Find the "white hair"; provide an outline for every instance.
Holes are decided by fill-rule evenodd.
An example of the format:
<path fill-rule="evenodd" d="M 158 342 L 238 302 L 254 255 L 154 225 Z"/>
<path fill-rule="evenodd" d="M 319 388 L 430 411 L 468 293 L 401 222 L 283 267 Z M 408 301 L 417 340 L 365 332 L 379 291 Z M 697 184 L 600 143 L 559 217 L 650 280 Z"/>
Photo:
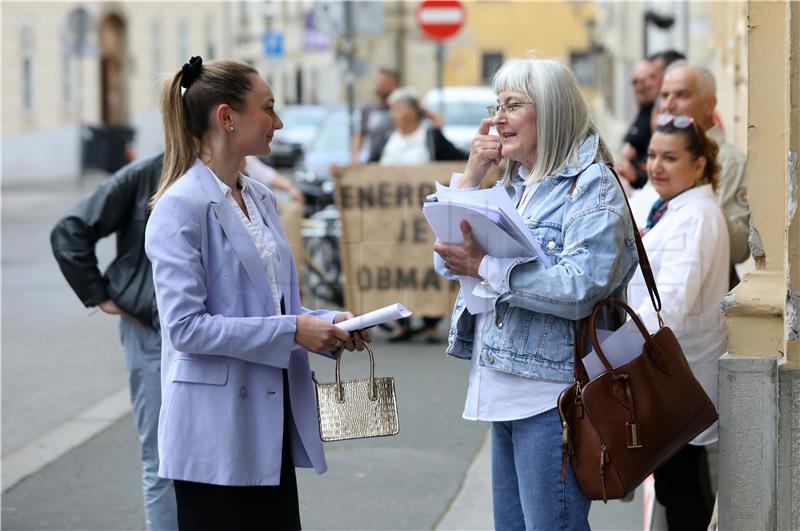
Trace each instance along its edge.
<path fill-rule="evenodd" d="M 493 88 L 498 95 L 501 91 L 523 93 L 534 103 L 536 111 L 537 146 L 528 182 L 537 182 L 561 169 L 570 162 L 577 162 L 579 148 L 589 133 L 597 131 L 590 118 L 588 105 L 579 90 L 577 81 L 570 69 L 558 61 L 544 58 L 531 57 L 523 59 L 511 59 L 504 63 L 494 76 Z M 601 139 L 598 155 L 602 161 L 611 161 L 611 156 Z M 508 163 L 505 175 L 506 180 L 518 172 L 520 163 Z"/>
<path fill-rule="evenodd" d="M 691 67 L 696 73 L 698 85 L 700 91 L 704 98 L 708 99 L 716 96 L 716 84 L 714 75 L 709 69 L 703 66 L 695 65 Z"/>
<path fill-rule="evenodd" d="M 716 96 L 716 83 L 715 78 L 711 70 L 704 66 L 691 64 L 684 60 L 680 60 L 672 63 L 665 72 L 665 75 L 672 72 L 680 69 L 684 69 L 695 74 L 698 88 L 703 99 L 708 99 Z"/>
<path fill-rule="evenodd" d="M 420 97 L 417 91 L 414 87 L 404 86 L 403 87 L 399 87 L 392 91 L 388 97 L 387 102 L 390 105 L 400 101 L 405 101 L 410 103 L 414 106 L 419 106 Z"/>

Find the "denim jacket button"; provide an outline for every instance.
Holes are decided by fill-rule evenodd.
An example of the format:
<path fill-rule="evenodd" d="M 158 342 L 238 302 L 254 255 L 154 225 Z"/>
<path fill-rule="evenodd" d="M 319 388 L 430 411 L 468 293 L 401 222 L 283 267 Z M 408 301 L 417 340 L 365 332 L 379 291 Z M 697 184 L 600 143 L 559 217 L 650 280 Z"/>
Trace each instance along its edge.
<path fill-rule="evenodd" d="M 551 251 L 555 249 L 556 245 L 554 241 L 551 240 L 547 245 L 547 249 Z"/>
<path fill-rule="evenodd" d="M 496 325 L 498 329 L 502 329 L 503 325 L 503 321 L 500 321 L 496 323 Z"/>
<path fill-rule="evenodd" d="M 494 360 L 493 355 L 489 354 L 486 357 L 486 361 L 490 364 L 492 364 Z"/>

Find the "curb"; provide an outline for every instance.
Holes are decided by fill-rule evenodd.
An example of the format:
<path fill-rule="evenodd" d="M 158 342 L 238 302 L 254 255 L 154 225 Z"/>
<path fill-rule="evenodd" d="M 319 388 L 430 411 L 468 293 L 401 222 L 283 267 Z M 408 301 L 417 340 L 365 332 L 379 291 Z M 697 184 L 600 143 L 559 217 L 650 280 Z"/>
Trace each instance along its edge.
<path fill-rule="evenodd" d="M 43 436 L 2 458 L 2 492 L 6 492 L 21 481 L 47 466 L 108 428 L 132 410 L 128 388 L 126 387 L 116 392 L 57 427 Z"/>
<path fill-rule="evenodd" d="M 468 469 L 461 487 L 445 513 L 433 529 L 437 531 L 454 530 L 489 530 L 494 529 L 493 517 L 491 479 L 490 438 L 491 430 L 487 430 L 487 433 L 478 451 Z"/>

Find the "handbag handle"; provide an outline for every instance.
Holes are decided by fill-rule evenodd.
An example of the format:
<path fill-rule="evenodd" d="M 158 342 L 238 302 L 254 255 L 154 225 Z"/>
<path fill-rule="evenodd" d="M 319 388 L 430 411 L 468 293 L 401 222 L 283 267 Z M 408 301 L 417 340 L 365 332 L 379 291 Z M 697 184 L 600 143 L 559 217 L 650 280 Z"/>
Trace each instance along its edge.
<path fill-rule="evenodd" d="M 621 307 L 630 317 L 639 330 L 649 351 L 656 355 L 657 365 L 665 372 L 669 373 L 669 369 L 661 366 L 666 362 L 666 358 L 657 342 L 651 336 L 641 319 L 631 307 L 623 301 L 618 299 L 605 299 L 596 305 L 589 319 L 588 326 L 583 328 L 588 328 L 591 341 L 596 354 L 609 373 L 616 378 L 616 372 L 602 351 L 596 333 L 596 320 L 602 307 L 613 306 Z M 585 370 L 582 360 L 580 360 L 581 367 Z"/>
<path fill-rule="evenodd" d="M 377 400 L 377 392 L 374 380 L 374 355 L 369 343 L 363 343 L 369 353 L 370 365 L 368 396 L 369 400 L 373 401 Z M 344 402 L 344 395 L 340 372 L 340 362 L 343 351 L 342 349 L 336 356 L 335 379 L 336 377 L 336 398 L 337 402 L 342 403 Z"/>

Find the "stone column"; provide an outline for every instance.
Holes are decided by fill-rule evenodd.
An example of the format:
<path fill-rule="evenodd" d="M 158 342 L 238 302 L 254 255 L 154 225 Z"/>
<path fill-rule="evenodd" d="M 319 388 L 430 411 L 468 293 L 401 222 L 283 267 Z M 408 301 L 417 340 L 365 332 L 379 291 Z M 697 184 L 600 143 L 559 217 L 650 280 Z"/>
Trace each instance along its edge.
<path fill-rule="evenodd" d="M 800 148 L 800 4 L 792 1 L 767 2 L 751 1 L 748 5 L 748 199 L 752 210 L 750 244 L 756 266 L 722 302 L 728 325 L 728 352 L 720 361 L 720 458 L 719 529 L 800 529 L 800 395 L 800 222 L 798 214 L 798 155 Z"/>

